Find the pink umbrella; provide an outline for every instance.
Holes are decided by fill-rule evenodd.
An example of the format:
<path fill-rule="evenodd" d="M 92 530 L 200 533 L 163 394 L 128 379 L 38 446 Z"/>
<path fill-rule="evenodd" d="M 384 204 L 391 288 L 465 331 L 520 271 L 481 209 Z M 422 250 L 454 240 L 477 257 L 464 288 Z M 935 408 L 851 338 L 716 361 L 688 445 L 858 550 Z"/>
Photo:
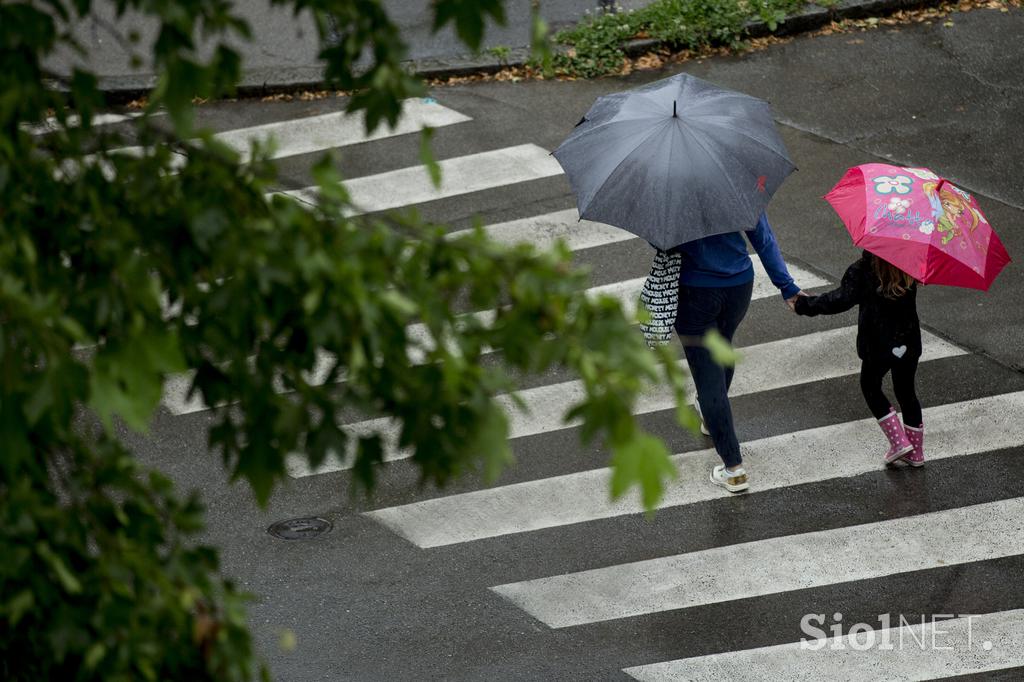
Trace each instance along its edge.
<path fill-rule="evenodd" d="M 909 168 L 873 163 L 852 167 L 824 198 L 831 204 L 845 224 L 855 244 L 900 268 L 922 283 L 941 284 L 988 290 L 996 276 L 1010 260 L 1005 248 L 981 211 L 974 197 L 925 168 Z"/>

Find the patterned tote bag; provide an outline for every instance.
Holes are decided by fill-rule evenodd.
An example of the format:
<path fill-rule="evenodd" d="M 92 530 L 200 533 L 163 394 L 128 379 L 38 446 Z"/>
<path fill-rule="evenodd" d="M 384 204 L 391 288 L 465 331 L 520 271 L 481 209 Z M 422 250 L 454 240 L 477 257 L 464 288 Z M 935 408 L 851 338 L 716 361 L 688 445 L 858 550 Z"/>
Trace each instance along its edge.
<path fill-rule="evenodd" d="M 640 295 L 640 301 L 650 314 L 650 321 L 641 325 L 641 330 L 649 347 L 653 348 L 670 342 L 672 338 L 678 303 L 678 282 L 681 266 L 681 254 L 657 250 L 651 267 L 651 271 L 642 288 Z"/>

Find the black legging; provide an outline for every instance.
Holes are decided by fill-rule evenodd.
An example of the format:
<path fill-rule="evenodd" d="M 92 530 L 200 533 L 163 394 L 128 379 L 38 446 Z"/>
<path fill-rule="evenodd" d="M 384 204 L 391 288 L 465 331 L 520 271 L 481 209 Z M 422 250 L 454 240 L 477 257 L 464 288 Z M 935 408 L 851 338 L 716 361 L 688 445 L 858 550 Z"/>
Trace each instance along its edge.
<path fill-rule="evenodd" d="M 891 371 L 894 391 L 902 412 L 905 425 L 916 427 L 922 425 L 922 410 L 915 391 L 915 378 L 918 362 L 917 358 L 894 359 L 890 361 L 870 359 L 863 360 L 860 377 L 861 388 L 869 408 L 877 420 L 884 418 L 890 411 L 891 403 L 882 390 L 882 382 L 885 375 Z"/>

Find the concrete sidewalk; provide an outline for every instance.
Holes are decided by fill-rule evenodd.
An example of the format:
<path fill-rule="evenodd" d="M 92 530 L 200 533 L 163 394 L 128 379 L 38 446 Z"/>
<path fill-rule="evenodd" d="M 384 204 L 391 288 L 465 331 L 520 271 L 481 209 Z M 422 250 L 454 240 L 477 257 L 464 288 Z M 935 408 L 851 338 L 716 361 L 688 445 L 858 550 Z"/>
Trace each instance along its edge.
<path fill-rule="evenodd" d="M 522 65 L 530 58 L 531 24 L 531 0 L 505 0 L 506 25 L 499 25 L 488 18 L 481 52 L 473 54 L 458 39 L 450 25 L 435 33 L 430 0 L 381 0 L 407 46 L 407 68 L 429 78 L 500 70 L 505 65 Z M 268 0 L 252 0 L 236 7 L 235 12 L 249 23 L 253 39 L 229 41 L 243 58 L 243 74 L 239 87 L 240 91 L 280 90 L 318 87 L 322 81 L 324 63 L 317 58 L 320 51 L 318 30 L 310 11 L 295 13 Z M 62 47 L 46 65 L 55 73 L 68 74 L 74 66 L 84 65 L 98 75 L 102 89 L 112 92 L 141 94 L 155 85 L 153 65 L 145 58 L 156 37 L 156 23 L 130 11 L 118 19 L 112 0 L 96 1 L 93 18 L 76 27 L 74 35 L 87 54 L 86 59 Z M 759 21 L 750 21 L 745 28 L 750 36 L 785 35 L 818 29 L 834 20 L 886 15 L 900 9 L 936 4 L 938 0 L 840 0 L 820 5 L 810 4 L 779 22 L 774 29 Z M 602 11 L 606 0 L 543 0 L 540 10 L 552 33 L 577 23 L 588 14 Z M 655 40 L 643 39 L 629 42 L 627 53 L 642 53 L 659 47 Z M 621 11 L 650 5 L 651 0 L 615 0 Z M 489 50 L 500 47 L 508 53 L 499 56 Z M 129 40 L 132 35 L 138 36 L 137 44 Z"/>
<path fill-rule="evenodd" d="M 293 14 L 289 8 L 273 4 L 272 0 L 249 0 L 236 3 L 235 12 L 250 24 L 252 41 L 232 41 L 243 57 L 244 71 L 243 86 L 291 87 L 318 83 L 322 79 L 323 64 L 317 57 L 320 50 L 317 28 L 310 11 Z M 492 47 L 526 48 L 530 43 L 531 25 L 530 0 L 505 0 L 506 25 L 501 26 L 488 19 L 482 55 L 474 55 L 457 39 L 450 25 L 435 34 L 430 0 L 383 0 L 383 4 L 408 46 L 408 58 L 415 69 L 419 63 L 436 70 L 450 63 L 461 67 L 473 63 L 490 64 L 498 61 L 485 51 Z M 144 90 L 153 86 L 153 67 L 145 61 L 133 65 L 132 54 L 147 54 L 156 36 L 156 24 L 131 11 L 118 20 L 111 0 L 95 2 L 95 18 L 76 27 L 75 35 L 88 54 L 87 65 L 99 75 L 104 88 L 110 90 Z M 543 0 L 541 12 L 553 31 L 574 24 L 589 12 L 597 12 L 602 0 Z M 58 73 L 69 73 L 71 66 L 84 63 L 80 57 L 64 49 L 48 65 Z M 647 5 L 651 0 L 619 0 L 618 5 L 625 9 Z M 130 43 L 129 36 L 134 32 L 140 37 L 137 46 Z"/>

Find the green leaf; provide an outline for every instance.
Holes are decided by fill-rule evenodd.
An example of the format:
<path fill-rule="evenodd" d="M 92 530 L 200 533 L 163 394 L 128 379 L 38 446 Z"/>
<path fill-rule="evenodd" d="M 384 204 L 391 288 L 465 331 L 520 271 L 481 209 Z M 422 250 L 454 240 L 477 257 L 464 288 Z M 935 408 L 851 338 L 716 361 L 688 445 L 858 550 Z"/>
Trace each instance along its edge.
<path fill-rule="evenodd" d="M 297 645 L 297 638 L 295 632 L 290 629 L 285 629 L 281 631 L 279 638 L 279 648 L 284 652 L 288 653 L 294 651 Z"/>
<path fill-rule="evenodd" d="M 703 343 L 710 353 L 713 361 L 722 366 L 730 367 L 734 366 L 741 360 L 741 356 L 723 336 L 716 330 L 711 330 L 704 336 Z"/>
<path fill-rule="evenodd" d="M 348 202 L 348 193 L 342 183 L 342 177 L 335 167 L 333 157 L 329 154 L 325 154 L 316 162 L 312 168 L 313 177 L 319 188 L 321 199 L 328 199 L 343 204 Z"/>
<path fill-rule="evenodd" d="M 145 431 L 149 418 L 161 399 L 165 374 L 183 371 L 186 366 L 175 335 L 166 331 L 148 331 L 141 334 L 129 343 L 106 347 L 99 352 L 93 362 L 89 387 L 89 404 L 97 413 L 108 430 L 112 429 L 112 417 L 119 416 L 136 431 Z"/>
<path fill-rule="evenodd" d="M 88 128 L 91 124 L 91 120 L 94 110 L 103 104 L 103 99 L 98 89 L 98 81 L 94 74 L 76 68 L 72 74 L 71 85 L 71 92 L 75 107 L 80 116 L 82 128 Z"/>
<path fill-rule="evenodd" d="M 540 4 L 539 0 L 532 0 L 531 5 L 531 60 L 539 64 L 544 77 L 549 77 L 553 75 L 553 54 L 547 22 L 543 18 L 540 12 Z"/>
<path fill-rule="evenodd" d="M 420 160 L 428 172 L 430 178 L 432 183 L 435 188 L 440 188 L 442 176 L 440 167 L 433 153 L 431 142 L 434 132 L 432 127 L 427 126 L 422 129 L 420 140 Z"/>
<path fill-rule="evenodd" d="M 676 418 L 678 423 L 692 433 L 696 434 L 700 433 L 700 419 L 696 411 L 689 403 L 683 402 L 678 402 L 676 409 Z"/>
<path fill-rule="evenodd" d="M 168 65 L 167 70 L 162 72 L 151 96 L 154 101 L 161 102 L 165 105 L 178 137 L 185 139 L 192 138 L 194 131 L 194 112 L 192 104 L 193 98 L 206 89 L 206 80 L 204 72 L 192 62 L 176 59 Z"/>
<path fill-rule="evenodd" d="M 101 642 L 95 642 L 87 651 L 84 658 L 84 664 L 87 670 L 94 670 L 106 654 L 107 650 L 106 646 Z"/>
<path fill-rule="evenodd" d="M 644 508 L 649 512 L 654 510 L 664 494 L 664 479 L 673 480 L 678 477 L 678 472 L 664 443 L 659 439 L 646 433 L 638 431 L 630 438 L 613 446 L 611 494 L 613 500 L 617 499 L 634 486 L 638 486 Z"/>
<path fill-rule="evenodd" d="M 35 265 L 37 257 L 37 252 L 31 239 L 26 234 L 22 234 L 19 241 L 19 245 L 21 248 L 23 256 L 30 265 Z"/>
<path fill-rule="evenodd" d="M 376 481 L 376 469 L 384 460 L 383 444 L 379 435 L 375 434 L 359 438 L 352 469 L 356 480 L 368 490 L 372 490 Z"/>
<path fill-rule="evenodd" d="M 15 595 L 6 605 L 7 619 L 13 628 L 29 610 L 33 608 L 35 601 L 34 597 L 31 591 L 27 590 L 22 590 Z"/>
<path fill-rule="evenodd" d="M 28 421 L 29 425 L 35 425 L 43 414 L 54 405 L 55 400 L 52 379 L 52 374 L 48 374 L 44 375 L 43 380 L 38 383 L 35 389 L 23 407 L 24 413 Z"/>
<path fill-rule="evenodd" d="M 393 289 L 381 292 L 380 297 L 381 304 L 394 312 L 404 321 L 416 315 L 419 309 L 415 302 L 407 296 Z"/>
<path fill-rule="evenodd" d="M 434 33 L 449 23 L 454 23 L 458 37 L 463 42 L 473 51 L 479 50 L 485 30 L 485 16 L 489 15 L 497 24 L 504 25 L 505 19 L 502 0 L 436 0 L 435 5 Z"/>
<path fill-rule="evenodd" d="M 489 483 L 494 482 L 505 468 L 514 461 L 508 438 L 508 419 L 504 411 L 492 402 L 480 417 L 475 439 L 473 439 L 470 452 L 478 453 L 484 463 L 484 480 Z"/>
<path fill-rule="evenodd" d="M 61 330 L 69 336 L 71 340 L 77 343 L 84 343 L 90 338 L 82 325 L 75 319 L 67 316 L 63 316 L 57 319 L 57 324 Z"/>
<path fill-rule="evenodd" d="M 269 500 L 275 484 L 284 468 L 284 451 L 280 450 L 275 444 L 264 440 L 257 442 L 250 442 L 241 449 L 232 478 L 244 477 L 251 487 L 257 503 L 261 506 L 265 506 Z M 263 429 L 261 424 L 261 435 Z"/>
<path fill-rule="evenodd" d="M 71 594 L 79 594 L 82 590 L 82 586 L 80 582 L 64 563 L 63 559 L 52 551 L 48 544 L 43 542 L 36 545 L 36 553 L 51 567 L 65 591 Z"/>

